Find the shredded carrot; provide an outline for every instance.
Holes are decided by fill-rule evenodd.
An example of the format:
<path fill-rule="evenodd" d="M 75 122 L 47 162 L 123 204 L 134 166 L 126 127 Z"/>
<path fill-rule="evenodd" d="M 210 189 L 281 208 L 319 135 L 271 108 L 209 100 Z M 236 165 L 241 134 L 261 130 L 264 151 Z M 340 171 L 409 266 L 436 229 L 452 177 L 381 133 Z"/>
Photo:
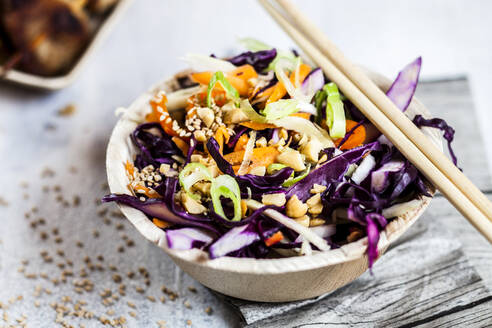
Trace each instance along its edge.
<path fill-rule="evenodd" d="M 196 82 L 201 84 L 208 85 L 210 80 L 212 77 L 213 73 L 210 71 L 206 71 L 204 72 L 200 72 L 192 73 L 191 75 L 191 79 Z"/>
<path fill-rule="evenodd" d="M 223 146 L 225 141 L 225 143 L 229 142 L 230 136 L 225 127 L 221 126 L 216 130 L 214 138 L 215 138 L 219 145 L 220 153 L 224 152 L 223 151 Z"/>
<path fill-rule="evenodd" d="M 246 145 L 249 140 L 249 138 L 247 134 L 245 132 L 244 134 L 240 136 L 234 147 L 234 152 L 241 151 L 241 150 L 245 150 Z"/>
<path fill-rule="evenodd" d="M 264 90 L 256 95 L 256 98 L 269 97 L 270 97 L 275 88 L 276 85 L 274 85 Z"/>
<path fill-rule="evenodd" d="M 234 70 L 228 73 L 227 72 L 227 76 L 233 76 L 241 79 L 245 81 L 248 81 L 249 79 L 258 77 L 258 75 L 253 66 L 249 65 L 250 64 L 247 64 L 240 66 Z"/>
<path fill-rule="evenodd" d="M 357 127 L 354 131 L 342 145 L 340 148 L 342 150 L 346 150 L 354 148 L 359 146 L 362 145 L 365 140 L 366 136 L 366 132 L 364 126 L 360 125 L 361 126 Z M 346 131 L 347 133 L 358 124 L 357 122 L 350 120 L 346 120 Z M 341 138 L 334 141 L 335 145 L 338 147 L 339 143 L 341 142 L 343 138 Z"/>
<path fill-rule="evenodd" d="M 269 147 L 254 148 L 252 152 L 251 161 L 249 168 L 250 169 L 260 166 L 267 167 L 274 162 L 279 152 L 275 147 Z M 240 150 L 242 151 L 237 151 L 224 155 L 224 158 L 233 166 L 233 170 L 237 173 L 239 169 L 245 154 L 245 150 Z"/>
<path fill-rule="evenodd" d="M 254 130 L 264 130 L 270 128 L 275 128 L 277 127 L 273 124 L 267 123 L 261 123 L 250 121 L 246 121 L 239 124 L 241 125 Z"/>
<path fill-rule="evenodd" d="M 310 113 L 300 112 L 296 112 L 298 113 L 294 113 L 288 116 L 291 116 L 303 118 L 309 120 L 311 115 Z"/>
<path fill-rule="evenodd" d="M 247 207 L 246 201 L 245 200 L 241 200 L 241 209 L 242 217 L 245 217 L 247 213 L 248 208 Z"/>
<path fill-rule="evenodd" d="M 214 88 L 212 92 L 212 99 L 213 97 L 215 103 L 219 106 L 223 106 L 227 101 L 226 95 L 224 90 L 219 90 L 218 88 Z M 195 98 L 199 104 L 203 105 L 201 106 L 206 106 L 207 92 L 203 92 L 196 94 Z"/>
<path fill-rule="evenodd" d="M 242 96 L 248 95 L 250 87 L 247 80 L 243 79 L 241 75 L 250 76 L 251 72 L 246 68 L 242 68 L 242 66 L 237 69 L 233 71 L 228 73 L 225 75 L 227 80 L 238 92 Z M 200 84 L 208 85 L 213 75 L 213 73 L 209 71 L 205 72 L 191 73 L 191 79 Z M 243 74 L 237 75 L 239 76 L 234 75 L 234 72 L 240 73 L 242 71 L 236 71 L 241 67 Z M 219 82 L 215 87 L 219 90 L 223 90 L 223 89 Z"/>
<path fill-rule="evenodd" d="M 267 101 L 267 104 L 274 102 L 284 97 L 287 92 L 286 88 L 285 87 L 281 81 L 278 81 L 275 86 L 273 91 Z M 299 68 L 299 81 L 302 83 L 307 76 L 311 70 L 310 66 L 309 66 L 305 64 L 301 64 Z M 289 78 L 292 84 L 295 84 L 296 78 L 296 71 L 295 71 L 290 74 L 290 78 Z"/>
<path fill-rule="evenodd" d="M 171 226 L 171 224 L 165 221 L 155 218 L 152 219 L 152 220 L 155 225 L 160 228 L 163 229 L 167 228 Z"/>
<path fill-rule="evenodd" d="M 271 236 L 269 238 L 265 239 L 265 245 L 269 247 L 281 241 L 284 237 L 282 232 L 280 231 L 278 231 Z"/>
<path fill-rule="evenodd" d="M 133 177 L 134 171 L 134 165 L 130 162 L 127 160 L 125 164 L 125 168 L 127 172 L 127 174 L 131 177 Z"/>
<path fill-rule="evenodd" d="M 172 140 L 181 151 L 186 158 L 189 148 L 189 144 L 185 141 L 179 137 L 172 137 Z"/>
<path fill-rule="evenodd" d="M 134 188 L 137 193 L 142 193 L 142 190 L 146 196 L 150 198 L 160 198 L 160 196 L 158 193 L 151 189 L 144 186 L 137 186 Z"/>
<path fill-rule="evenodd" d="M 167 98 L 165 94 L 161 92 L 161 93 L 157 94 L 154 98 L 150 100 L 150 104 L 152 108 L 152 112 L 145 117 L 147 121 L 155 122 L 159 122 L 166 133 L 171 136 L 178 136 L 178 134 L 173 128 L 173 118 L 169 114 L 166 104 L 167 102 Z"/>

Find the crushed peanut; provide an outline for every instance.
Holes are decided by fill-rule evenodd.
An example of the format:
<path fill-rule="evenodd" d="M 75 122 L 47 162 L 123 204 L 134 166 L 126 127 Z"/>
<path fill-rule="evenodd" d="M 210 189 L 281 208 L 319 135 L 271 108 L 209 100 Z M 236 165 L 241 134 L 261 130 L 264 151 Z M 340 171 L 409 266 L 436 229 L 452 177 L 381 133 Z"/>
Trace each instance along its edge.
<path fill-rule="evenodd" d="M 308 206 L 304 203 L 298 199 L 297 195 L 293 195 L 287 202 L 286 207 L 286 215 L 292 218 L 297 218 L 302 216 L 306 214 L 308 209 Z"/>

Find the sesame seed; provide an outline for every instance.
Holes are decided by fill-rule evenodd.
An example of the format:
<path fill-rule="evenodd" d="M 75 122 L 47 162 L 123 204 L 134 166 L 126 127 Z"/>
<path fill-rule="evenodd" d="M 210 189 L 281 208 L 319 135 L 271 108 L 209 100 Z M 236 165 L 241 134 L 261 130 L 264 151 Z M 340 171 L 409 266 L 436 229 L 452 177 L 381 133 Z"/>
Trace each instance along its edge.
<path fill-rule="evenodd" d="M 113 281 L 116 283 L 120 283 L 122 281 L 122 277 L 118 274 L 114 274 L 112 277 Z"/>

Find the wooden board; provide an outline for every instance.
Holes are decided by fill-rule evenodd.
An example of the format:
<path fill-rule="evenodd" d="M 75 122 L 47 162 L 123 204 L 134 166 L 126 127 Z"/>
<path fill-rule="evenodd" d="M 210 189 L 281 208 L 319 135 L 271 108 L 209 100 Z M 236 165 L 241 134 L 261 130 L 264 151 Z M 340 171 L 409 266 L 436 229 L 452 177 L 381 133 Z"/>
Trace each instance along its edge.
<path fill-rule="evenodd" d="M 492 323 L 492 294 L 488 291 L 492 284 L 492 254 L 490 244 L 438 193 L 425 214 L 374 266 L 374 277 L 367 272 L 353 283 L 331 294 L 310 300 L 288 303 L 267 304 L 250 302 L 229 298 L 225 298 L 241 315 L 245 323 L 255 327 L 296 327 L 306 325 L 317 327 L 348 325 L 356 327 L 387 326 L 431 326 L 468 325 L 472 327 L 480 327 Z M 417 96 L 436 117 L 444 118 L 457 131 L 453 145 L 459 160 L 459 165 L 478 187 L 492 196 L 492 186 L 483 145 L 474 111 L 467 79 L 458 79 L 422 82 L 417 90 Z"/>
<path fill-rule="evenodd" d="M 389 326 L 413 326 L 420 324 L 424 326 L 468 325 L 478 327 L 485 323 L 492 324 L 492 296 L 485 283 L 490 281 L 490 268 L 492 268 L 492 257 L 490 247 L 484 239 L 473 242 L 473 247 L 462 246 L 466 242 L 470 245 L 472 241 L 467 238 L 477 238 L 473 228 L 460 225 L 462 218 L 442 197 L 437 197 L 417 224 L 408 231 L 407 238 L 390 249 L 374 266 L 372 275 L 368 272 L 349 285 L 317 299 L 293 303 L 265 304 L 229 299 L 230 303 L 240 311 L 245 321 L 253 327 L 297 327 L 309 323 L 325 327 L 345 325 L 356 327 Z M 449 226 L 460 227 L 460 235 Z M 483 280 L 480 272 L 485 275 Z"/>

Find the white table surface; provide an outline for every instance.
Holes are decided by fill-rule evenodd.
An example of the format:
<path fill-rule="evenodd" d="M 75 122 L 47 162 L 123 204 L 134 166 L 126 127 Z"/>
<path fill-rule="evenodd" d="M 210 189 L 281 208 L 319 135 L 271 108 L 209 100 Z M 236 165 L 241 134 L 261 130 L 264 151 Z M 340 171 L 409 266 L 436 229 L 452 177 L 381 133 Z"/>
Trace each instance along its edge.
<path fill-rule="evenodd" d="M 58 177 L 69 176 L 68 167 L 75 164 L 81 172 L 91 171 L 89 165 L 97 165 L 94 177 L 72 177 L 73 185 L 64 187 L 71 194 L 97 186 L 103 181 L 104 150 L 112 127 L 116 120 L 114 109 L 119 106 L 126 106 L 144 90 L 157 81 L 186 66 L 177 58 L 188 52 L 213 53 L 220 55 L 230 54 L 241 49 L 235 43 L 235 37 L 255 37 L 275 46 L 287 48 L 294 46 L 291 42 L 254 1 L 195 1 L 136 0 L 106 41 L 96 52 L 74 84 L 64 90 L 52 93 L 40 93 L 0 84 L 0 167 L 11 172 L 14 167 L 19 176 L 0 176 L 4 189 L 0 196 L 14 204 L 23 195 L 18 183 L 22 180 L 39 179 L 39 174 L 47 164 L 64 170 Z M 335 1 L 307 0 L 301 2 L 307 14 L 314 19 L 337 45 L 354 61 L 393 77 L 401 67 L 421 54 L 424 60 L 422 76 L 427 79 L 467 74 L 470 79 L 481 130 L 486 132 L 492 121 L 488 99 L 492 76 L 492 2 L 455 0 L 439 1 Z M 56 112 L 70 102 L 77 106 L 77 114 L 68 118 L 57 117 Z M 9 230 L 28 230 L 25 224 L 19 229 L 17 220 L 11 219 L 2 228 L 4 242 Z M 68 224 L 65 228 L 75 234 L 84 232 L 90 235 L 91 230 L 81 221 L 73 226 Z M 25 202 L 26 207 L 36 205 L 44 199 L 39 191 L 31 190 L 31 199 Z M 81 206 L 63 215 L 82 217 L 94 214 Z M 39 245 L 37 240 L 27 248 L 18 250 L 19 258 L 26 257 Z M 26 209 L 11 207 L 3 213 L 22 216 Z M 159 250 L 149 247 L 145 253 L 149 260 L 157 255 Z M 18 194 L 7 194 L 4 186 L 11 186 Z M 485 142 L 490 160 L 492 154 L 492 144 Z M 47 133 L 46 126 L 58 126 L 54 133 Z M 87 196 L 82 202 L 93 202 L 92 196 Z M 94 198 L 101 195 L 101 189 L 96 189 Z M 19 136 L 12 146 L 12 135 Z M 99 244 L 91 245 L 96 251 Z"/>

